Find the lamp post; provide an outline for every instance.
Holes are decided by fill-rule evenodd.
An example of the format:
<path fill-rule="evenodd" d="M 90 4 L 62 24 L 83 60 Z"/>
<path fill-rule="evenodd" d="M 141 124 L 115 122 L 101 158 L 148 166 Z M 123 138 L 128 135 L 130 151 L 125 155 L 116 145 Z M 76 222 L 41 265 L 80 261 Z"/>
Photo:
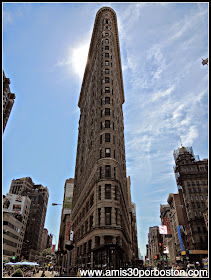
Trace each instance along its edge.
<path fill-rule="evenodd" d="M 52 203 L 52 206 L 63 205 L 63 204 Z"/>

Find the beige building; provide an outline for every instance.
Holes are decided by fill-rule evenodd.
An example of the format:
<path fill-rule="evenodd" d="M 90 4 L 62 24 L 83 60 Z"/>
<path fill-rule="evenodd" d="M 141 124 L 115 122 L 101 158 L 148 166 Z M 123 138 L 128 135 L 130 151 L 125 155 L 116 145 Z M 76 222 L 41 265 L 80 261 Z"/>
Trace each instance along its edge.
<path fill-rule="evenodd" d="M 208 252 L 208 233 L 206 225 L 203 214 L 207 207 L 206 202 L 208 198 L 208 160 L 206 159 L 200 160 L 199 157 L 194 155 L 192 147 L 186 147 L 182 146 L 174 152 L 175 165 L 174 170 L 177 184 L 182 196 L 184 202 L 186 215 L 188 223 L 188 227 L 186 229 L 187 234 L 186 243 L 186 249 L 189 250 L 190 259 L 200 261 L 207 256 Z"/>
<path fill-rule="evenodd" d="M 183 261 L 183 259 L 182 252 L 185 251 L 186 243 L 187 229 L 188 225 L 187 221 L 185 208 L 184 203 L 182 197 L 182 193 L 181 189 L 179 189 L 177 194 L 170 193 L 168 197 L 167 202 L 169 203 L 170 209 L 170 220 L 172 235 L 172 239 L 168 240 L 169 246 L 168 245 L 169 248 L 170 260 L 172 264 L 176 264 L 178 260 L 179 261 Z"/>
<path fill-rule="evenodd" d="M 36 256 L 40 253 L 41 249 L 42 236 L 45 220 L 46 214 L 49 195 L 48 188 L 41 185 L 35 185 L 30 177 L 20 178 L 21 179 L 12 180 L 10 188 L 10 193 L 28 197 L 31 201 L 29 216 L 26 227 L 22 249 L 21 255 L 30 261 L 34 261 Z"/>
<path fill-rule="evenodd" d="M 48 231 L 45 227 L 43 230 L 42 238 L 41 247 L 41 251 L 40 249 L 41 252 L 47 248 L 47 243 L 48 235 Z"/>
<path fill-rule="evenodd" d="M 161 225 L 166 225 L 167 227 L 167 235 L 162 235 L 161 242 L 162 243 L 165 245 L 166 249 L 166 254 L 168 259 L 175 259 L 176 256 L 175 251 L 175 245 L 173 241 L 172 243 L 172 238 L 171 221 L 171 215 L 170 208 L 169 204 L 163 205 L 161 203 L 160 207 L 160 211 Z M 173 248 L 172 250 L 172 246 L 173 244 Z"/>
<path fill-rule="evenodd" d="M 22 239 L 20 234 L 22 226 L 22 223 L 9 213 L 5 212 L 4 214 L 3 212 L 3 256 L 6 257 L 12 258 L 12 256 L 19 257 L 20 257 L 20 253 L 21 254 L 19 249 L 22 244 Z"/>
<path fill-rule="evenodd" d="M 73 240 L 72 241 L 70 237 L 71 229 L 71 219 L 72 199 L 73 197 L 74 179 L 72 178 L 66 180 L 64 188 L 63 209 L 62 208 L 61 220 L 60 229 L 59 240 L 58 249 L 59 253 L 58 262 L 60 266 L 61 272 L 65 269 L 67 270 L 65 271 L 69 271 L 70 266 L 71 262 L 71 257 L 72 251 L 71 253 L 68 246 L 70 246 Z"/>
<path fill-rule="evenodd" d="M 159 232 L 159 227 L 157 226 L 153 226 L 155 227 L 149 227 L 148 239 L 147 256 L 149 260 L 148 261 L 149 266 L 156 267 L 158 262 L 158 257 L 160 253 L 159 250 L 159 237 L 160 239 Z"/>
<path fill-rule="evenodd" d="M 29 216 L 31 201 L 28 197 L 18 195 L 14 194 L 8 193 L 5 197 L 3 201 L 3 211 L 4 215 L 3 217 L 4 225 L 8 224 L 7 229 L 4 230 L 4 241 L 7 245 L 7 242 L 11 241 L 11 238 L 16 239 L 12 241 L 14 246 L 16 243 L 15 247 L 16 257 L 20 256 L 23 244 L 24 237 L 25 235 L 26 227 Z M 18 233 L 18 238 L 17 235 L 17 231 L 15 234 L 14 231 L 16 228 L 19 228 Z M 13 233 L 11 231 L 12 225 L 14 225 L 15 229 L 13 227 Z M 4 250 L 8 251 L 9 250 L 5 249 L 5 244 L 4 246 Z M 10 214 L 11 218 L 8 218 Z M 13 251 L 10 252 L 14 252 L 14 249 Z M 5 214 L 7 213 L 8 215 Z M 17 243 L 14 242 L 16 241 Z M 10 247 L 12 246 L 11 244 Z"/>
<path fill-rule="evenodd" d="M 117 20 L 114 10 L 109 7 L 105 7 L 98 10 L 95 20 L 80 96 L 78 104 L 80 111 L 78 142 L 73 196 L 72 221 L 72 226 L 74 233 L 74 248 L 72 251 L 72 265 L 86 266 L 100 268 L 104 267 L 111 268 L 123 267 L 131 262 L 132 254 L 131 227 L 129 209 L 129 196 L 127 185 L 125 156 L 124 129 L 122 106 L 124 102 L 124 94 L 120 53 Z"/>

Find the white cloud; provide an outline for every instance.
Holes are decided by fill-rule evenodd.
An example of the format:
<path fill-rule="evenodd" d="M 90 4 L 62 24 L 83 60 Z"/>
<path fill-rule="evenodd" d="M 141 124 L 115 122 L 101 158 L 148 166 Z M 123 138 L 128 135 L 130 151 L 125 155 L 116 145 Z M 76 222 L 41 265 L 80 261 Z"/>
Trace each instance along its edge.
<path fill-rule="evenodd" d="M 4 25 L 11 24 L 13 23 L 13 18 L 11 13 L 7 11 L 3 11 L 3 19 Z"/>

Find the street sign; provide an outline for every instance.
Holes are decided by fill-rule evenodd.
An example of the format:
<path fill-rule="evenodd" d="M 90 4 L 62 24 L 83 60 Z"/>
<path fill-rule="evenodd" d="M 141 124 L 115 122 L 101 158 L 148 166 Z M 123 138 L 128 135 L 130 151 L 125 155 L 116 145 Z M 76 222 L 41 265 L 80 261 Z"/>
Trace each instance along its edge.
<path fill-rule="evenodd" d="M 73 241 L 73 231 L 71 231 L 70 234 L 70 241 Z"/>
<path fill-rule="evenodd" d="M 167 226 L 166 225 L 162 225 L 160 226 L 159 227 L 159 233 L 162 234 L 167 234 Z"/>

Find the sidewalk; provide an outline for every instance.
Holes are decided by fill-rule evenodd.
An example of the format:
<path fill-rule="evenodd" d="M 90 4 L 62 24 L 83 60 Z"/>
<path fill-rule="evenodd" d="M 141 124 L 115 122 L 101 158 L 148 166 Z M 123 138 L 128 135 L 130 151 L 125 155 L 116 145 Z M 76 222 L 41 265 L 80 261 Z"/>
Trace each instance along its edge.
<path fill-rule="evenodd" d="M 55 273 L 54 271 L 52 275 L 52 272 L 46 271 L 45 272 L 45 277 L 54 277 Z M 37 273 L 32 277 L 41 277 L 42 273 L 42 271 L 39 271 L 39 273 Z"/>

